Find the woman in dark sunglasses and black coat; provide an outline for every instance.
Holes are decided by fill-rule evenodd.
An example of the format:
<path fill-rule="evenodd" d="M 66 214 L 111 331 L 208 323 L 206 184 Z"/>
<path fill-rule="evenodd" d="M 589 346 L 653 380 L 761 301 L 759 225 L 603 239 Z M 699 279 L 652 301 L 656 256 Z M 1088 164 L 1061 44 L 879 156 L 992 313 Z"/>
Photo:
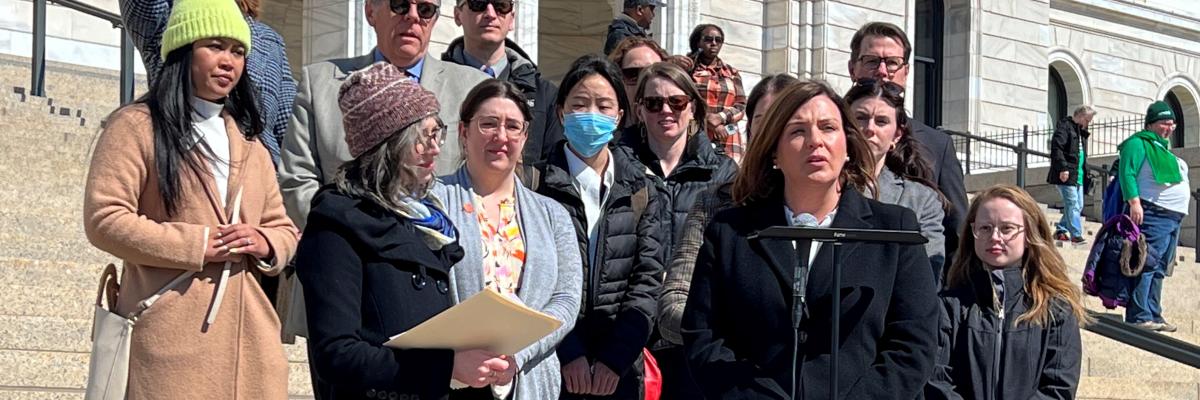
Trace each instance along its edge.
<path fill-rule="evenodd" d="M 706 112 L 705 104 L 687 72 L 674 64 L 664 62 L 651 65 L 642 72 L 634 97 L 640 124 L 626 131 L 621 139 L 621 148 L 646 165 L 646 174 L 662 182 L 663 196 L 669 213 L 664 219 L 665 238 L 664 253 L 669 259 L 674 249 L 689 211 L 701 192 L 731 181 L 738 168 L 731 158 L 718 154 L 702 128 Z M 693 398 L 691 378 L 683 367 L 684 357 L 679 343 L 656 340 L 649 348 L 658 360 L 666 382 L 675 382 L 664 386 L 664 399 Z"/>

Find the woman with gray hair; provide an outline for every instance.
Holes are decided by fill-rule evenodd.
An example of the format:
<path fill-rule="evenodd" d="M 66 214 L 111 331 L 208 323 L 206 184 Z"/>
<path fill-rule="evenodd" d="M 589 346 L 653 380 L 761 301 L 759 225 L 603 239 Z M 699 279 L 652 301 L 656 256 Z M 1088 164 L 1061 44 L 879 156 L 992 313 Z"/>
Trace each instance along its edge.
<path fill-rule="evenodd" d="M 475 387 L 510 383 L 516 368 L 509 358 L 479 350 L 392 349 L 383 346 L 390 336 L 406 331 L 453 305 L 450 289 L 450 267 L 464 256 L 456 231 L 437 198 L 428 195 L 446 126 L 437 118 L 439 107 L 435 97 L 390 63 L 378 63 L 349 77 L 339 92 L 339 105 L 343 113 L 347 144 L 353 159 L 340 167 L 334 183 L 316 194 L 296 259 L 298 275 L 304 288 L 312 353 L 310 364 L 316 370 L 320 399 L 394 398 L 445 398 L 449 395 L 452 379 Z"/>

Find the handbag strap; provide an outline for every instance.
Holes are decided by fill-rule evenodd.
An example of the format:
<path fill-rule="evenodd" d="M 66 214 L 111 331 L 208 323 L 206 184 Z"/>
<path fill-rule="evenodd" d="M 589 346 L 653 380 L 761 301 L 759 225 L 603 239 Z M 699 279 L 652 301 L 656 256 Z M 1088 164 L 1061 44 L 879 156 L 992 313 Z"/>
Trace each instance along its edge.
<path fill-rule="evenodd" d="M 109 263 L 104 269 L 101 275 L 97 292 L 95 303 L 96 307 L 103 307 L 106 301 L 110 310 L 114 307 L 116 296 L 119 290 L 119 286 L 115 264 Z"/>
<path fill-rule="evenodd" d="M 143 313 L 162 297 L 167 292 L 193 276 L 197 272 L 191 271 L 186 271 L 181 274 L 168 283 L 151 296 L 138 303 L 138 310 L 133 313 L 132 318 L 135 318 Z"/>

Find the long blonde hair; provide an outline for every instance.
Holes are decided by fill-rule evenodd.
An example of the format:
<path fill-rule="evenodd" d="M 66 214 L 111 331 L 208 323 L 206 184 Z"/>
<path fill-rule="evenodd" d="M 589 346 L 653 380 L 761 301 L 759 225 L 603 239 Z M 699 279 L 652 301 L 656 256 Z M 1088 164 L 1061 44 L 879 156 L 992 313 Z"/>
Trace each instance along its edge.
<path fill-rule="evenodd" d="M 1023 234 L 1026 240 L 1025 251 L 1021 264 L 1025 290 L 1031 300 L 1029 310 L 1015 319 L 1014 323 L 1026 322 L 1044 326 L 1053 320 L 1053 300 L 1058 299 L 1066 304 L 1081 326 L 1091 321 L 1082 302 L 1081 288 L 1067 276 L 1067 265 L 1054 246 L 1049 223 L 1034 199 L 1024 190 L 1012 185 L 995 185 L 977 194 L 972 203 L 960 234 L 959 249 L 947 274 L 947 287 L 954 288 L 969 286 L 971 270 L 985 268 L 975 252 L 975 239 L 971 228 L 982 205 L 994 199 L 1004 199 L 1013 203 L 1023 212 L 1025 229 Z"/>

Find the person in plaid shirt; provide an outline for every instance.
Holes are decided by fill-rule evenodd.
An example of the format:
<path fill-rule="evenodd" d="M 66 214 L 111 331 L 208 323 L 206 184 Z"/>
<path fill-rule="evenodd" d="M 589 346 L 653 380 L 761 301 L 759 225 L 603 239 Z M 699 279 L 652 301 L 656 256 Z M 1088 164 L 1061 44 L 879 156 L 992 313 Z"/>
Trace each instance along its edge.
<path fill-rule="evenodd" d="M 689 42 L 691 51 L 690 57 L 695 61 L 692 70 L 692 77 L 702 97 L 706 100 L 708 111 L 705 123 L 706 131 L 710 139 L 716 146 L 718 153 L 726 155 L 740 164 L 742 156 L 745 151 L 746 135 L 738 130 L 737 124 L 744 116 L 747 100 L 740 73 L 737 69 L 724 63 L 719 56 L 724 42 L 724 32 L 720 27 L 710 24 L 703 24 L 696 27 L 690 35 Z"/>

